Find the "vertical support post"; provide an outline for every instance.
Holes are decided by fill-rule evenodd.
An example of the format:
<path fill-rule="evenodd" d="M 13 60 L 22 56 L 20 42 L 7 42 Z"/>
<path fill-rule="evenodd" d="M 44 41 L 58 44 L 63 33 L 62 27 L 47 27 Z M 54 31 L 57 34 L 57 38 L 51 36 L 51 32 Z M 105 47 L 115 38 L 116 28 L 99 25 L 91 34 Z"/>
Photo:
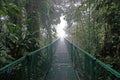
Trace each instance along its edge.
<path fill-rule="evenodd" d="M 37 67 L 38 60 L 37 62 L 38 58 L 37 54 L 33 57 L 35 57 L 34 60 L 35 58 L 34 63 L 34 72 L 35 76 L 34 74 L 35 78 L 33 79 L 38 80 L 38 76 Z"/>
<path fill-rule="evenodd" d="M 28 80 L 31 80 L 32 76 L 31 77 L 32 69 L 32 56 L 28 55 L 27 54 L 26 60 L 27 58 L 27 67 L 28 67 L 27 71 L 28 75 L 27 73 L 28 77 Z"/>
<path fill-rule="evenodd" d="M 50 65 L 52 61 L 52 52 L 51 48 L 52 50 L 51 46 L 53 46 L 52 45 L 48 46 L 48 52 L 50 60 Z"/>
<path fill-rule="evenodd" d="M 96 65 L 95 76 L 95 80 L 97 80 L 99 78 L 100 72 L 100 67 L 98 62 L 96 60 Z"/>
<path fill-rule="evenodd" d="M 95 80 L 95 74 L 94 69 L 95 59 L 91 59 L 90 66 L 90 75 L 91 79 L 89 80 Z"/>
<path fill-rule="evenodd" d="M 52 54 L 51 49 L 52 49 L 50 44 L 47 48 L 47 57 L 48 67 L 47 68 L 49 69 L 51 65 L 52 59 Z"/>
<path fill-rule="evenodd" d="M 52 64 L 53 54 L 53 45 L 55 44 L 51 44 L 50 48 L 51 52 L 50 50 L 51 54 L 51 62 Z"/>
<path fill-rule="evenodd" d="M 87 63 L 87 57 L 85 53 L 84 55 L 84 80 L 87 80 L 87 65 L 86 67 Z"/>
<path fill-rule="evenodd" d="M 73 46 L 74 45 L 70 44 L 71 50 L 71 56 L 73 64 L 74 67 L 74 51 Z"/>
<path fill-rule="evenodd" d="M 77 59 L 78 55 L 77 54 L 77 49 L 78 48 L 74 47 L 74 67 L 76 68 L 77 63 Z"/>
<path fill-rule="evenodd" d="M 50 62 L 51 58 L 51 56 L 48 45 L 45 50 L 47 55 L 46 57 L 47 57 L 48 66 L 49 66 L 51 61 Z"/>
<path fill-rule="evenodd" d="M 26 75 L 25 68 L 26 64 L 25 66 L 26 61 L 22 62 L 21 70 L 22 80 L 26 80 Z M 26 60 L 26 59 L 25 58 L 25 60 Z"/>

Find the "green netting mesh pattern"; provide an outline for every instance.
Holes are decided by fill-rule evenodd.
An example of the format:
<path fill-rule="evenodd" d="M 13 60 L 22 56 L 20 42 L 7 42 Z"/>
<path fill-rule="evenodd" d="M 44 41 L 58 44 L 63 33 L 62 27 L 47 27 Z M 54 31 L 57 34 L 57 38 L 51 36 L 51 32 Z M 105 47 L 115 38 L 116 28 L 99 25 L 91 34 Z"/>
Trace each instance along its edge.
<path fill-rule="evenodd" d="M 45 77 L 47 72 L 50 67 L 51 61 L 52 61 L 52 57 L 56 49 L 56 47 L 58 40 L 56 40 L 56 41 L 47 46 L 43 48 L 30 53 L 30 54 L 25 57 L 23 57 L 19 59 L 4 67 L 0 69 L 0 80 L 43 80 Z"/>
<path fill-rule="evenodd" d="M 93 56 L 87 52 L 80 48 L 74 45 L 67 40 L 66 39 L 66 43 L 68 47 L 69 52 L 71 55 L 71 59 L 72 57 L 73 64 L 79 75 L 81 79 L 86 80 L 120 80 L 120 73 L 111 68 L 110 66 L 97 59 Z"/>

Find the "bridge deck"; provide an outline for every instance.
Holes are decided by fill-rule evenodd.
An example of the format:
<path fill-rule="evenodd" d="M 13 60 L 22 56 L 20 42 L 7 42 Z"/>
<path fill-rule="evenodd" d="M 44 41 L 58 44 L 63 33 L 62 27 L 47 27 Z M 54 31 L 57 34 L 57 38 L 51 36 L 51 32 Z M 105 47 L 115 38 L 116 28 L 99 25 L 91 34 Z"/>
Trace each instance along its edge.
<path fill-rule="evenodd" d="M 47 77 L 46 75 L 46 80 L 78 80 L 73 67 L 72 64 L 71 60 L 70 55 L 68 52 L 67 48 L 64 42 L 65 41 L 59 41 L 57 49 L 55 54 L 54 55 L 54 56 L 51 69 L 50 70 L 48 73 Z"/>

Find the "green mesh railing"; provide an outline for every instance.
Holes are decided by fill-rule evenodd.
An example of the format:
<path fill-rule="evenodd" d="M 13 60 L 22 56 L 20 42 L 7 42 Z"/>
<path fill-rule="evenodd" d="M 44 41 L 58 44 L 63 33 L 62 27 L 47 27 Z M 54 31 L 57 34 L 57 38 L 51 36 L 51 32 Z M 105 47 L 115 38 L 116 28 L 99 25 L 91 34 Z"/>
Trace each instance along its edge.
<path fill-rule="evenodd" d="M 120 80 L 120 73 L 111 68 L 110 66 L 104 63 L 97 59 L 93 56 L 87 52 L 80 48 L 74 45 L 67 40 L 64 42 L 66 42 L 69 52 L 71 55 L 71 59 L 72 57 L 73 64 L 79 76 L 82 80 Z"/>
<path fill-rule="evenodd" d="M 56 40 L 56 41 L 52 43 L 47 46 L 44 47 L 40 49 L 30 53 L 30 54 L 15 61 L 11 63 L 0 69 L 0 80 L 43 80 L 45 77 L 50 67 L 52 59 L 52 57 L 55 52 L 57 43 L 60 40 Z"/>

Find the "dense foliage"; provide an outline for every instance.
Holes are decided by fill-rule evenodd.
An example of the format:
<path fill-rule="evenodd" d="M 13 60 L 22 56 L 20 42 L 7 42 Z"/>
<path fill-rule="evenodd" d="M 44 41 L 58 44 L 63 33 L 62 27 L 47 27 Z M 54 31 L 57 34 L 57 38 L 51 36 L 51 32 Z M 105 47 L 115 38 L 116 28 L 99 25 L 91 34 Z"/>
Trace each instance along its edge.
<path fill-rule="evenodd" d="M 56 23 L 55 20 L 56 19 L 54 14 L 56 14 L 54 10 L 53 2 L 48 0 L 0 0 L 0 67 L 9 63 L 25 55 L 29 52 L 33 51 L 47 44 L 52 41 L 53 38 L 55 38 L 55 27 L 51 27 L 53 26 L 51 25 Z"/>
<path fill-rule="evenodd" d="M 69 25 L 66 31 L 67 31 L 69 35 L 69 39 L 70 39 L 77 45 L 96 56 L 96 57 L 100 59 L 106 63 L 107 63 L 112 67 L 117 70 L 120 71 L 120 22 L 119 24 L 120 20 L 120 1 L 118 0 L 84 0 L 78 1 L 72 0 L 74 1 L 70 3 L 74 3 L 75 4 L 70 6 L 72 6 L 71 9 L 69 9 L 66 19 L 68 21 L 68 25 Z"/>

